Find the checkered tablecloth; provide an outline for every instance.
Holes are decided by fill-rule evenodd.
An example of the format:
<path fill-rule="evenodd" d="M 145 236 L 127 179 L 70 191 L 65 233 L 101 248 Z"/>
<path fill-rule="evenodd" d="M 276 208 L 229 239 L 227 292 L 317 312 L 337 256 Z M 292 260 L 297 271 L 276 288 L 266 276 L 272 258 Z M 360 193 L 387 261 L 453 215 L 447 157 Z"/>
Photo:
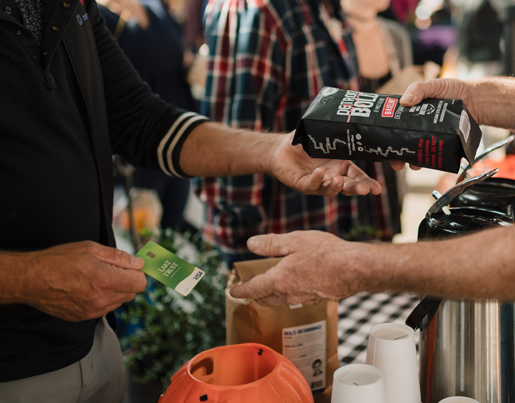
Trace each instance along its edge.
<path fill-rule="evenodd" d="M 403 323 L 420 300 L 420 296 L 411 294 L 375 293 L 360 293 L 340 301 L 338 311 L 339 315 L 338 332 L 339 342 L 338 353 L 340 361 L 340 365 L 344 365 L 352 363 L 365 363 L 369 331 L 374 325 L 385 323 Z M 415 334 L 415 340 L 418 349 L 419 334 L 419 330 Z"/>

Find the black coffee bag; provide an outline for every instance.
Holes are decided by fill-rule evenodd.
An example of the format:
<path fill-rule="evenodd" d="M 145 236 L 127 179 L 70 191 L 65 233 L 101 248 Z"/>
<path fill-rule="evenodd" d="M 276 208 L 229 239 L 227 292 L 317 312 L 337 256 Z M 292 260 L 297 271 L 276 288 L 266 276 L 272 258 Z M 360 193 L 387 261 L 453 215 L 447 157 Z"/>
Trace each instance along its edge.
<path fill-rule="evenodd" d="M 319 158 L 372 161 L 401 160 L 417 166 L 458 173 L 461 160 L 464 156 L 469 162 L 473 162 L 482 134 L 478 125 L 467 110 L 463 101 L 456 99 L 426 99 L 418 105 L 410 108 L 403 107 L 399 102 L 400 96 L 368 93 L 324 87 L 312 103 L 298 124 L 292 145 L 302 144 L 303 148 L 310 157 Z"/>

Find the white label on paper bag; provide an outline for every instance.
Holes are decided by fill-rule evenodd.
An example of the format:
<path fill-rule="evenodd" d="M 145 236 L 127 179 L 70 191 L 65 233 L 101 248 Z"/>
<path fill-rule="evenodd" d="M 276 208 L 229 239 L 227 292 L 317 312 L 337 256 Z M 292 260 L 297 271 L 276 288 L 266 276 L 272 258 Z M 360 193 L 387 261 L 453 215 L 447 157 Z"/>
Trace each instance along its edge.
<path fill-rule="evenodd" d="M 326 320 L 301 326 L 282 329 L 283 345 L 282 354 L 292 362 L 303 375 L 307 381 L 312 391 L 325 389 L 326 371 Z"/>

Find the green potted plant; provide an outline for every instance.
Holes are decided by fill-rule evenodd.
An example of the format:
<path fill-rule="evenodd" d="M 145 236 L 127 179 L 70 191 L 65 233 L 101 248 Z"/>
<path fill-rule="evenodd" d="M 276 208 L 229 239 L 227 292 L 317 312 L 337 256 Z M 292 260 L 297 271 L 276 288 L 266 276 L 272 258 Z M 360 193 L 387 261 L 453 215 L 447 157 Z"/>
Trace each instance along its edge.
<path fill-rule="evenodd" d="M 168 229 L 162 232 L 157 241 L 162 246 L 207 272 L 204 277 L 187 297 L 182 296 L 173 290 L 149 277 L 146 291 L 137 295 L 133 301 L 125 306 L 125 309 L 118 312 L 118 322 L 123 327 L 132 327 L 132 330 L 121 336 L 120 342 L 130 377 L 129 382 L 135 382 L 140 385 L 154 385 L 154 391 L 160 390 L 156 403 L 161 393 L 168 387 L 171 376 L 187 361 L 202 351 L 225 344 L 225 298 L 226 272 L 221 266 L 221 260 L 218 252 L 202 242 L 199 235 L 189 233 L 181 234 Z M 143 237 L 149 237 L 148 233 L 143 232 Z"/>

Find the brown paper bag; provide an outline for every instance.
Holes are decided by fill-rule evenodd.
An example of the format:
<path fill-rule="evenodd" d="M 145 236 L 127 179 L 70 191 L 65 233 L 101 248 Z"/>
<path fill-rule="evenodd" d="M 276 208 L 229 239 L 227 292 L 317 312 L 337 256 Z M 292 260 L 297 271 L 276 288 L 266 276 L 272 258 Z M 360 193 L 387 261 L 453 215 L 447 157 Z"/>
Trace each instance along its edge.
<path fill-rule="evenodd" d="M 338 303 L 334 301 L 325 301 L 317 304 L 297 307 L 285 305 L 274 307 L 264 307 L 258 304 L 253 300 L 235 299 L 230 296 L 229 290 L 240 283 L 246 275 L 257 275 L 265 272 L 279 262 L 279 258 L 247 261 L 236 263 L 226 288 L 226 304 L 227 344 L 233 344 L 253 342 L 263 344 L 284 355 L 293 362 L 304 375 L 314 394 L 315 403 L 330 403 L 334 371 L 340 367 L 337 353 L 338 343 L 337 329 L 338 317 Z"/>

